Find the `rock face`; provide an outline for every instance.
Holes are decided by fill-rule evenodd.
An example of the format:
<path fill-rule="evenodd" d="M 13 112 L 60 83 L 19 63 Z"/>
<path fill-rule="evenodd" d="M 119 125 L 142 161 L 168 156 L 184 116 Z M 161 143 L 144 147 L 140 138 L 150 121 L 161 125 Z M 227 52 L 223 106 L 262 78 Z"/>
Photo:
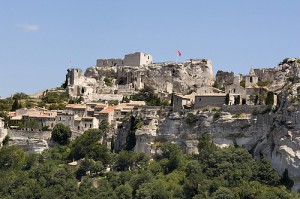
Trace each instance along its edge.
<path fill-rule="evenodd" d="M 216 80 L 217 84 L 221 87 L 223 87 L 227 85 L 233 84 L 234 82 L 234 74 L 233 72 L 229 72 L 223 71 L 218 70 L 216 74 Z"/>
<path fill-rule="evenodd" d="M 86 70 L 84 74 L 80 69 L 68 69 L 67 79 L 68 83 L 67 88 L 68 93 L 73 97 L 77 97 L 82 96 L 86 101 L 99 100 L 102 94 L 111 94 L 128 95 L 132 94 L 137 90 L 143 88 L 145 84 L 150 85 L 155 89 L 157 93 L 160 93 L 162 97 L 167 96 L 173 92 L 177 92 L 184 93 L 193 91 L 204 86 L 210 86 L 214 83 L 214 78 L 211 61 L 203 59 L 204 60 L 190 60 L 180 64 L 170 63 L 152 64 L 145 66 L 115 66 L 91 67 Z"/>
<path fill-rule="evenodd" d="M 229 106 L 224 109 L 228 112 L 220 112 L 220 113 L 205 111 L 194 113 L 197 119 L 194 124 L 187 124 L 186 119 L 186 115 L 173 114 L 166 118 L 163 123 L 159 128 L 158 135 L 163 136 L 169 141 L 180 143 L 189 140 L 195 140 L 200 137 L 202 133 L 207 132 L 211 133 L 213 142 L 221 147 L 231 145 L 238 145 L 243 147 L 250 151 L 257 160 L 263 156 L 269 159 L 272 165 L 281 176 L 287 168 L 289 176 L 294 182 L 293 190 L 300 191 L 300 172 L 299 174 L 300 161 L 300 83 L 295 83 L 300 78 L 299 69 L 299 65 L 294 59 L 290 60 L 289 59 L 284 62 L 274 69 L 274 79 L 272 84 L 269 89 L 277 92 L 280 97 L 278 107 L 276 111 L 265 111 L 265 113 L 252 115 L 251 113 L 237 114 L 234 106 Z M 251 106 L 254 110 L 256 106 Z M 258 110 L 263 110 L 261 106 Z"/>

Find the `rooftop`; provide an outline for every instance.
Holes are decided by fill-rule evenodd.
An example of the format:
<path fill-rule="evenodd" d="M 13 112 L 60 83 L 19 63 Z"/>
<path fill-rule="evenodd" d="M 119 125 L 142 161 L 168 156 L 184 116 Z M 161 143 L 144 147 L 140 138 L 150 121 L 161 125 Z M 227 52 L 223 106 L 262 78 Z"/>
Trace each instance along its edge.
<path fill-rule="evenodd" d="M 86 105 L 84 104 L 68 104 L 67 103 L 66 108 L 77 109 L 86 109 Z"/>
<path fill-rule="evenodd" d="M 117 106 L 112 106 L 108 107 L 104 109 L 101 111 L 99 112 L 103 114 L 104 114 L 113 112 L 116 107 Z"/>

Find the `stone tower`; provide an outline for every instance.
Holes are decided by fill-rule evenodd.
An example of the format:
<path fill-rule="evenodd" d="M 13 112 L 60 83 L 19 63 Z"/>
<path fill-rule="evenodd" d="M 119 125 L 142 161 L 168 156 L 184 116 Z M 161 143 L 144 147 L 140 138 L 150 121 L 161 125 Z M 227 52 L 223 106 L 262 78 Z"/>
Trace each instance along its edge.
<path fill-rule="evenodd" d="M 67 70 L 68 74 L 67 72 L 68 82 L 68 86 L 72 86 L 81 84 L 83 82 L 79 81 L 83 78 L 80 78 L 83 76 L 82 71 L 81 69 L 77 69 L 71 68 L 73 69 L 69 69 Z"/>
<path fill-rule="evenodd" d="M 254 68 L 251 68 L 248 75 L 246 76 L 245 77 L 245 86 L 246 88 L 249 87 L 255 86 L 258 82 L 258 77 L 255 73 L 253 69 Z"/>

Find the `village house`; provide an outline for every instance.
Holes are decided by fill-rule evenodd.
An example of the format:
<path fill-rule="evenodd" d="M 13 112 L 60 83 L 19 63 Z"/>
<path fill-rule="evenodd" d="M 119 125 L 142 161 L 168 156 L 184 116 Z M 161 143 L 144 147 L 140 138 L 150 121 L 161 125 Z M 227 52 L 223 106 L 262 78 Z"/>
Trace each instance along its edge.
<path fill-rule="evenodd" d="M 87 117 L 79 117 L 75 118 L 74 123 L 74 128 L 78 131 L 84 132 L 85 131 L 89 129 L 97 129 L 99 126 L 99 120 L 97 118 L 93 117 L 89 117 L 85 116 Z"/>
<path fill-rule="evenodd" d="M 67 106 L 66 104 L 65 111 L 68 112 L 76 114 L 81 117 L 85 116 L 87 113 L 87 105 L 85 104 L 68 104 Z"/>
<path fill-rule="evenodd" d="M 193 108 L 198 109 L 209 107 L 221 107 L 224 103 L 225 105 L 226 94 L 224 93 L 211 93 L 201 94 L 191 93 L 193 94 L 186 95 L 174 94 L 173 97 L 173 111 L 177 112 L 185 109 L 189 109 Z"/>
<path fill-rule="evenodd" d="M 192 107 L 194 103 L 196 93 L 191 93 L 193 94 L 186 95 L 174 94 L 173 97 L 173 111 L 180 111 L 184 109 L 188 109 Z"/>
<path fill-rule="evenodd" d="M 26 108 L 22 108 L 15 111 L 17 112 L 9 112 L 8 115 L 10 119 L 11 123 L 10 128 L 19 128 L 32 129 L 30 130 L 36 129 L 40 129 L 43 127 L 49 127 L 50 129 L 54 127 L 57 114 L 57 110 L 52 110 L 50 111 L 46 109 L 37 107 L 38 108 L 32 108 L 28 109 Z"/>
<path fill-rule="evenodd" d="M 195 97 L 194 104 L 194 108 L 197 109 L 208 107 L 220 107 L 225 104 L 226 100 L 226 94 L 224 93 L 211 93 L 213 94 L 209 94 L 197 95 Z"/>
<path fill-rule="evenodd" d="M 99 114 L 98 118 L 101 123 L 101 120 L 105 120 L 111 125 L 114 119 L 114 111 L 116 107 L 117 106 L 110 106 L 106 108 L 99 112 Z"/>
<path fill-rule="evenodd" d="M 57 123 L 61 123 L 65 125 L 65 126 L 74 127 L 75 125 L 75 119 L 79 117 L 78 115 L 73 113 L 74 112 L 69 112 L 62 110 L 64 111 L 58 111 L 57 114 L 56 121 L 55 121 L 57 125 Z"/>

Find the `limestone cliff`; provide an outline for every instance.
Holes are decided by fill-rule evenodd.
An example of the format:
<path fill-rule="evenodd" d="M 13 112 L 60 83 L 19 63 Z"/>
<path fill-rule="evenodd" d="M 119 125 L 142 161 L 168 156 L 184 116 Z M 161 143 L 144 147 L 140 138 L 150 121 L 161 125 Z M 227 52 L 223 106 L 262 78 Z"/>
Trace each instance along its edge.
<path fill-rule="evenodd" d="M 270 160 L 272 165 L 281 176 L 286 168 L 290 177 L 294 182 L 293 190 L 300 191 L 300 171 L 299 173 L 300 162 L 300 85 L 299 81 L 300 75 L 299 65 L 295 59 L 289 59 L 284 62 L 280 63 L 278 67 L 274 68 L 274 80 L 268 89 L 276 91 L 279 97 L 277 107 L 271 111 L 262 106 L 248 106 L 248 108 L 253 110 L 253 113 L 249 112 L 242 113 L 235 111 L 240 108 L 237 106 L 225 106 L 219 111 L 194 111 L 195 118 L 193 124 L 187 122 L 187 114 L 173 114 L 166 118 L 163 123 L 159 128 L 158 135 L 166 137 L 170 141 L 177 143 L 186 142 L 186 140 L 194 140 L 201 136 L 202 133 L 207 132 L 211 133 L 213 141 L 221 147 L 228 146 L 229 144 L 242 146 L 248 150 L 258 159 L 264 156 Z"/>

